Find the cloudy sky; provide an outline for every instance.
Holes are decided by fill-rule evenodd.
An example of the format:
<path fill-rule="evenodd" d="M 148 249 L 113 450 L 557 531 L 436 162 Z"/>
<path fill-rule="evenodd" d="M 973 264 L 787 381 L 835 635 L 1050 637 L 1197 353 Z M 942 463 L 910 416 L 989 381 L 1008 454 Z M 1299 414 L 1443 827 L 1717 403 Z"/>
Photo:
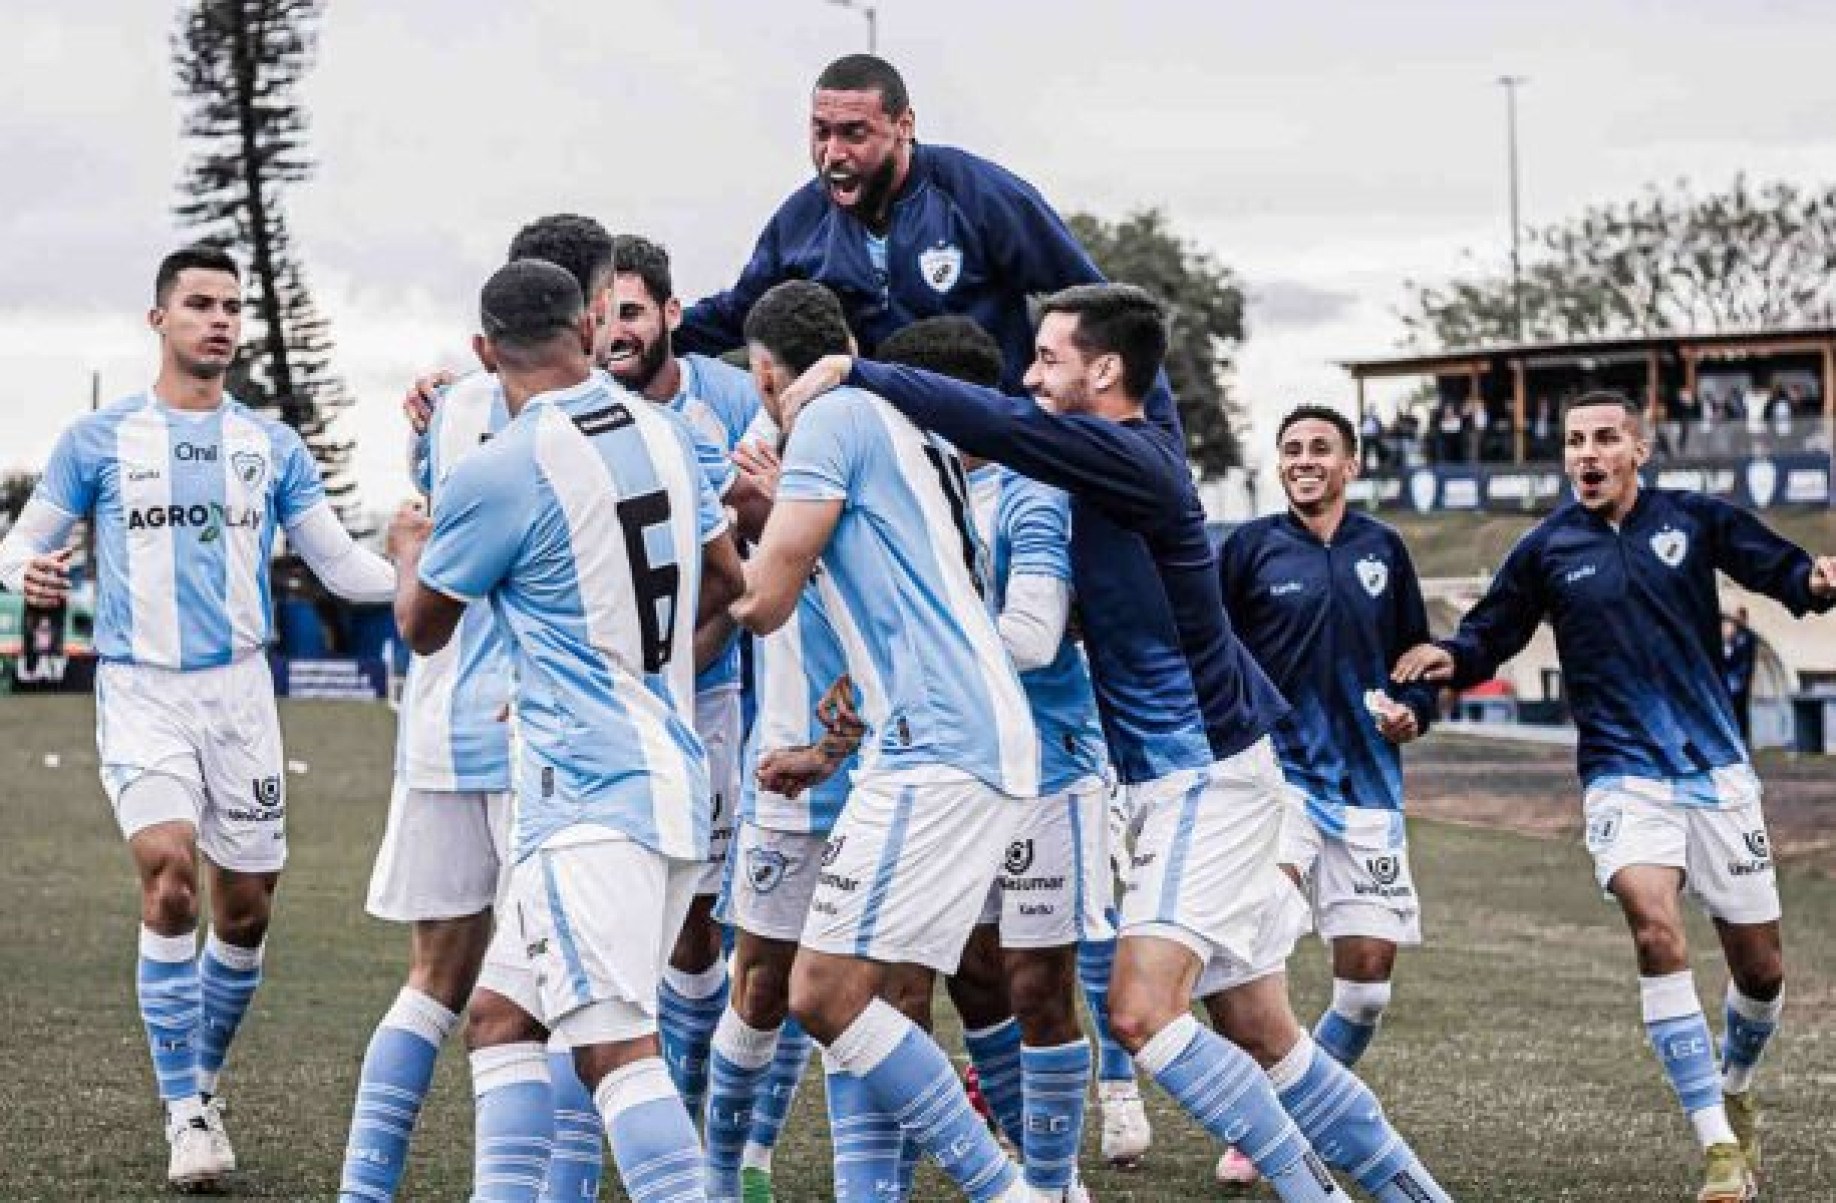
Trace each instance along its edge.
<path fill-rule="evenodd" d="M 1828 70 L 1836 7 L 1817 0 L 1538 0 L 1256 4 L 1245 0 L 879 0 L 880 49 L 906 73 L 924 139 L 970 147 L 1029 177 L 1061 208 L 1115 217 L 1147 204 L 1165 207 L 1177 229 L 1239 272 L 1253 296 L 1239 385 L 1260 420 L 1301 399 L 1351 404 L 1336 359 L 1392 349 L 1404 279 L 1432 279 L 1458 267 L 1466 250 L 1499 261 L 1507 238 L 1502 72 L 1530 76 L 1521 104 L 1524 218 L 1532 224 L 1678 176 L 1718 185 L 1739 171 L 1818 184 L 1836 175 L 1836 74 Z M 324 18 L 318 64 L 304 90 L 319 175 L 287 195 L 290 218 L 359 404 L 349 419 L 368 501 L 384 507 L 403 493 L 395 399 L 418 367 L 462 360 L 476 290 L 520 222 L 569 208 L 667 243 L 687 298 L 724 285 L 739 268 L 766 216 L 809 172 L 803 141 L 809 82 L 829 58 L 864 47 L 862 18 L 821 0 L 628 0 L 508 5 L 467 0 L 342 0 Z M 143 385 L 155 359 L 142 319 L 156 259 L 181 237 L 170 216 L 183 155 L 167 45 L 180 6 L 148 0 L 87 0 L 82 5 L 10 5 L 0 56 L 0 466 L 40 464 L 59 428 L 87 405 L 93 371 L 107 399 Z"/>

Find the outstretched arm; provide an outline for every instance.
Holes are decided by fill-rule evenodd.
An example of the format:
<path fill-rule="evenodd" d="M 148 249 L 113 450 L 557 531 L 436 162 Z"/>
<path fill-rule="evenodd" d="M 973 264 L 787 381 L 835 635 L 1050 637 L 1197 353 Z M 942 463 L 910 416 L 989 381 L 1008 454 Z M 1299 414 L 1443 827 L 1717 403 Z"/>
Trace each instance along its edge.
<path fill-rule="evenodd" d="M 396 572 L 384 558 L 358 545 L 339 521 L 329 503 L 322 501 L 303 512 L 287 529 L 289 541 L 314 574 L 329 591 L 350 601 L 379 603 L 389 601 L 395 596 Z"/>
<path fill-rule="evenodd" d="M 775 503 L 758 547 L 745 565 L 745 593 L 731 606 L 734 620 L 756 634 L 767 635 L 781 627 L 796 609 L 798 598 L 838 522 L 844 502 L 840 500 L 785 500 Z"/>

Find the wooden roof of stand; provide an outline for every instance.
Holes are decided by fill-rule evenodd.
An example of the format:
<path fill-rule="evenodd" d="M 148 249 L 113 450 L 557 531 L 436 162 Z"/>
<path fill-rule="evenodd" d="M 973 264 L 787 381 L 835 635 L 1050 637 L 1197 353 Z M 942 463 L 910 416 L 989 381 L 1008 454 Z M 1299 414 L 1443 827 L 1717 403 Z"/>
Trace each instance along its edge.
<path fill-rule="evenodd" d="M 1467 375 L 1491 371 L 1499 361 L 1522 363 L 1530 367 L 1553 367 L 1584 362 L 1645 360 L 1653 352 L 1697 359 L 1723 359 L 1823 351 L 1836 345 L 1836 326 L 1736 332 L 1668 334 L 1638 337 L 1504 345 L 1449 350 L 1419 355 L 1343 360 L 1338 364 L 1356 380 L 1425 375 Z"/>

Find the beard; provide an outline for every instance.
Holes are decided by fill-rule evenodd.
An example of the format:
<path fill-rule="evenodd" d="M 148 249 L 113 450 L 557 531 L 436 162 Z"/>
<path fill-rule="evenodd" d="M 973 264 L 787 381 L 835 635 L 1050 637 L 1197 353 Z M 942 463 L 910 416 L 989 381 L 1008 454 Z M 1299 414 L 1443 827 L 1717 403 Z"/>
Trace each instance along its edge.
<path fill-rule="evenodd" d="M 665 335 L 652 343 L 642 346 L 636 358 L 627 361 L 615 368 L 608 368 L 616 381 L 635 392 L 643 392 L 656 377 L 671 354 L 671 342 Z"/>

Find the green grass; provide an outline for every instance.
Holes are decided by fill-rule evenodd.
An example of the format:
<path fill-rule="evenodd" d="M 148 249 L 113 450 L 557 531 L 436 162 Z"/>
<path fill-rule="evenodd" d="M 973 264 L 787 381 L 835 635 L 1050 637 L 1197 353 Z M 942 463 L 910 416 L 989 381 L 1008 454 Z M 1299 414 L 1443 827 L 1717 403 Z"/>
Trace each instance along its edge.
<path fill-rule="evenodd" d="M 1418 878 L 1427 897 L 1430 946 L 1404 958 L 1394 1011 L 1364 1068 L 1395 1119 L 1458 1198 L 1469 1203 L 1681 1201 L 1692 1198 L 1697 1161 L 1686 1128 L 1642 1043 L 1628 944 L 1614 912 L 1600 902 L 1576 846 L 1421 823 L 1415 831 Z M 90 704 L 81 699 L 0 700 L 0 1006 L 4 1015 L 0 1201 L 160 1198 L 164 1151 L 132 989 L 135 899 L 129 866 L 95 778 Z M 294 703 L 283 710 L 291 757 L 311 766 L 289 783 L 293 858 L 281 891 L 266 980 L 224 1078 L 241 1160 L 237 1197 L 325 1199 L 333 1195 L 357 1067 L 371 1027 L 399 986 L 405 936 L 363 915 L 362 897 L 386 799 L 391 720 L 379 707 Z M 1773 1175 L 1766 1199 L 1807 1203 L 1836 1198 L 1836 939 L 1836 882 L 1791 872 L 1785 876 L 1791 968 L 1786 1029 L 1763 1074 Z M 1090 1185 L 1104 1203 L 1214 1197 L 1211 1144 L 1152 1091 L 1157 1143 L 1144 1172 L 1124 1176 L 1093 1167 Z M 464 1199 L 469 1181 L 470 1108 L 462 1062 L 449 1049 L 418 1135 L 406 1199 Z M 820 1088 L 803 1093 L 779 1159 L 780 1199 L 828 1198 Z M 1310 941 L 1296 961 L 1296 1006 L 1311 1017 L 1325 988 L 1319 947 Z M 1723 985 L 1708 928 L 1693 928 L 1703 997 L 1718 1000 Z M 920 1198 L 951 1197 L 928 1175 Z"/>

